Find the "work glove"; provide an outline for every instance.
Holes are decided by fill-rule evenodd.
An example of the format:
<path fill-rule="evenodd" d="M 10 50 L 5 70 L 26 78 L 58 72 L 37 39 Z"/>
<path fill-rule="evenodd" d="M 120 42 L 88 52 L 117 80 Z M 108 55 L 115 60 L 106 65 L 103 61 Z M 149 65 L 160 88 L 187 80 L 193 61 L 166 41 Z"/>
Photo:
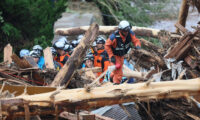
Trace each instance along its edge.
<path fill-rule="evenodd" d="M 115 64 L 116 69 L 118 69 L 122 66 L 118 63 Z"/>
<path fill-rule="evenodd" d="M 116 65 L 108 66 L 108 70 L 110 73 L 117 69 L 118 69 L 122 66 L 118 63 L 114 64 Z"/>
<path fill-rule="evenodd" d="M 116 62 L 116 60 L 114 56 L 112 56 L 110 60 L 111 62 L 115 64 Z"/>

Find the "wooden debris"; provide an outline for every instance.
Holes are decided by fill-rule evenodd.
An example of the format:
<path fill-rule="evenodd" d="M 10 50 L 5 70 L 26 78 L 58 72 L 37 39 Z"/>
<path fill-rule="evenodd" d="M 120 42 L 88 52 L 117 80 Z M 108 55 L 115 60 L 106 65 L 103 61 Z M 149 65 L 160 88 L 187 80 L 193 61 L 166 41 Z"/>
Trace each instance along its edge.
<path fill-rule="evenodd" d="M 12 63 L 12 59 L 11 58 L 13 50 L 11 45 L 9 44 L 7 44 L 5 48 L 4 46 L 4 62 L 7 62 L 7 64 L 11 64 Z"/>
<path fill-rule="evenodd" d="M 81 26 L 81 27 L 65 28 L 59 28 L 55 30 L 55 34 L 59 35 L 70 36 L 76 35 L 83 34 L 89 29 L 89 26 Z M 155 37 L 158 37 L 162 32 L 161 30 L 149 28 L 141 27 L 133 26 L 132 29 L 138 37 L 139 36 Z M 116 30 L 117 30 L 118 27 L 116 26 L 99 26 L 99 34 L 110 34 Z"/>
<path fill-rule="evenodd" d="M 51 69 L 55 69 L 54 66 L 53 57 L 51 52 L 51 48 L 49 47 L 47 47 L 47 48 L 43 50 L 44 55 L 45 63 L 46 68 Z"/>
<path fill-rule="evenodd" d="M 187 53 L 190 48 L 193 41 L 194 36 L 200 31 L 198 30 L 197 30 L 193 33 L 189 33 L 184 35 L 180 40 L 180 41 L 175 44 L 170 48 L 169 48 L 168 52 L 165 56 L 166 59 L 172 58 L 176 58 L 174 59 L 178 60 L 184 57 Z"/>
<path fill-rule="evenodd" d="M 69 84 L 70 80 L 73 76 L 75 70 L 80 66 L 82 62 L 84 57 L 85 57 L 86 51 L 94 41 L 98 34 L 98 32 L 99 28 L 97 24 L 93 23 L 91 26 L 88 30 L 85 35 L 82 39 L 78 46 L 77 46 L 70 57 L 66 63 L 56 76 L 54 80 L 51 84 L 50 86 L 54 87 L 57 86 L 61 85 L 66 84 L 66 87 Z"/>
<path fill-rule="evenodd" d="M 148 48 L 148 50 L 150 50 L 154 52 L 159 55 L 162 55 L 164 51 L 163 49 L 146 40 L 144 39 L 140 39 L 140 41 L 143 47 Z"/>
<path fill-rule="evenodd" d="M 26 89 L 26 94 L 31 95 L 43 93 L 54 91 L 58 88 L 50 87 L 34 86 L 28 85 L 24 86 L 20 85 L 22 86 L 18 85 L 5 85 L 3 89 L 3 91 L 9 91 L 11 93 L 16 92 L 15 95 L 18 96 L 23 94 L 25 89 Z M 0 89 L 2 86 L 3 85 L 0 85 Z"/>
<path fill-rule="evenodd" d="M 182 80 L 170 81 L 158 82 L 154 82 L 147 86 L 143 83 L 129 84 L 113 85 L 93 88 L 90 92 L 86 92 L 84 88 L 83 89 L 79 88 L 78 89 L 60 90 L 58 92 L 54 97 L 54 101 L 50 100 L 50 96 L 55 93 L 55 91 L 51 92 L 33 95 L 25 95 L 19 96 L 15 98 L 5 99 L 1 99 L 0 101 L 2 104 L 2 115 L 7 116 L 24 116 L 25 112 L 19 108 L 23 107 L 24 103 L 27 103 L 29 107 L 33 111 L 30 111 L 30 115 L 49 114 L 55 113 L 54 105 L 58 107 L 58 111 L 74 109 L 78 110 L 79 109 L 86 109 L 104 106 L 106 105 L 119 104 L 126 102 L 141 101 L 156 99 L 177 98 L 182 97 L 195 96 L 199 96 L 200 84 L 200 78 L 196 78 L 198 79 Z M 46 111 L 40 112 L 35 111 L 41 110 L 46 108 Z M 15 109 L 11 109 L 13 105 L 17 106 Z"/>
<path fill-rule="evenodd" d="M 88 71 L 93 71 L 91 72 L 97 73 L 102 71 L 102 68 L 100 67 L 95 67 L 91 68 L 82 68 L 76 71 L 80 74 L 81 74 Z"/>
<path fill-rule="evenodd" d="M 185 27 L 188 14 L 189 8 L 188 0 L 182 0 L 181 8 L 180 9 L 178 19 L 178 23 L 180 24 L 184 27 Z M 177 31 L 178 33 L 178 28 Z"/>
<path fill-rule="evenodd" d="M 67 112 L 62 112 L 60 115 L 60 117 L 71 120 L 78 120 L 76 119 L 83 120 L 115 120 L 108 117 L 102 116 L 96 114 L 92 114 L 88 112 L 83 111 L 83 112 L 78 113 L 80 114 L 75 114 Z"/>
<path fill-rule="evenodd" d="M 37 63 L 34 61 L 33 57 L 29 56 L 25 56 L 24 58 L 31 66 L 32 67 L 36 68 L 37 67 L 38 67 Z"/>
<path fill-rule="evenodd" d="M 17 64 L 17 66 L 19 66 L 21 68 L 32 68 L 32 65 L 25 59 L 21 59 L 15 54 L 14 53 L 11 57 L 15 64 Z M 33 74 L 33 78 L 36 82 L 35 83 L 39 85 L 44 85 L 44 79 L 40 77 L 40 76 L 38 72 L 33 72 L 32 76 Z"/>
<path fill-rule="evenodd" d="M 165 69 L 166 67 L 165 63 L 162 57 L 161 57 L 154 53 L 147 51 L 143 49 L 139 50 L 135 50 L 132 55 L 133 58 L 131 59 L 136 59 L 140 65 L 141 66 L 145 68 L 149 68 L 153 66 L 157 65 L 161 68 Z"/>
<path fill-rule="evenodd" d="M 146 73 L 145 73 L 134 71 L 130 69 L 124 65 L 123 66 L 123 76 L 129 78 L 134 78 L 142 80 L 143 80 L 147 79 L 145 77 Z"/>
<path fill-rule="evenodd" d="M 197 67 L 197 63 L 195 59 L 193 59 L 195 58 L 190 55 L 188 55 L 188 56 L 184 58 L 184 61 L 193 69 Z"/>

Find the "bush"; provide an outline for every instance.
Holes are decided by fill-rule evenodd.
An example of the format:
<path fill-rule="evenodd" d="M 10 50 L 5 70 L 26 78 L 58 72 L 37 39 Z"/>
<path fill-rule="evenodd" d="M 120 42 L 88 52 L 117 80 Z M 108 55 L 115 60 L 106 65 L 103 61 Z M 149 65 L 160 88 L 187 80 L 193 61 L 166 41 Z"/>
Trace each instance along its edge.
<path fill-rule="evenodd" d="M 8 43 L 10 42 L 12 46 L 18 50 L 24 48 L 22 47 L 30 46 L 34 44 L 34 41 L 41 41 L 39 42 L 35 42 L 37 43 L 41 43 L 43 47 L 47 47 L 46 46 L 51 44 L 50 40 L 51 41 L 53 37 L 53 26 L 55 21 L 60 17 L 61 17 L 61 13 L 66 10 L 66 4 L 67 0 L 56 0 L 58 1 L 52 0 L 1 0 L 0 3 L 0 43 L 1 45 L 0 50 L 2 51 L 4 46 Z"/>

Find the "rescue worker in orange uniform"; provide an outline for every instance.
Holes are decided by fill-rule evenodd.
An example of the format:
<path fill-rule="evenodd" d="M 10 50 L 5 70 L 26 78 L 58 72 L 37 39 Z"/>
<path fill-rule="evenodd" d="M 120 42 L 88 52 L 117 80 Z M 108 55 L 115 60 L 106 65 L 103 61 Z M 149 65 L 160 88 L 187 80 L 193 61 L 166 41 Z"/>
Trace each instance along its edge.
<path fill-rule="evenodd" d="M 120 84 L 120 83 L 122 79 L 123 73 L 122 69 L 124 61 L 124 55 L 127 54 L 128 51 L 131 47 L 131 43 L 133 43 L 136 49 L 140 49 L 141 48 L 141 44 L 138 38 L 136 38 L 135 33 L 131 30 L 131 26 L 129 22 L 125 20 L 124 20 L 119 23 L 118 30 L 116 31 L 112 34 L 110 36 L 107 40 L 105 44 L 105 50 L 106 50 L 108 54 L 110 59 L 111 65 L 116 65 L 116 69 L 112 72 L 110 76 L 112 79 L 114 84 Z"/>
<path fill-rule="evenodd" d="M 100 67 L 102 68 L 102 72 L 99 72 L 98 75 L 99 77 L 102 73 L 103 72 L 107 70 L 109 65 L 110 65 L 109 60 L 109 58 L 107 53 L 104 48 L 105 40 L 103 37 L 98 37 L 96 42 L 97 48 L 97 50 L 94 54 L 94 66 L 96 67 Z M 100 84 L 103 80 L 102 78 L 100 81 Z"/>
<path fill-rule="evenodd" d="M 61 66 L 62 68 L 70 56 L 66 51 L 65 53 L 66 47 L 66 46 L 63 42 L 57 41 L 59 42 L 54 43 L 53 47 L 55 48 L 57 52 L 57 56 L 53 58 L 55 59 L 54 60 L 58 62 Z"/>

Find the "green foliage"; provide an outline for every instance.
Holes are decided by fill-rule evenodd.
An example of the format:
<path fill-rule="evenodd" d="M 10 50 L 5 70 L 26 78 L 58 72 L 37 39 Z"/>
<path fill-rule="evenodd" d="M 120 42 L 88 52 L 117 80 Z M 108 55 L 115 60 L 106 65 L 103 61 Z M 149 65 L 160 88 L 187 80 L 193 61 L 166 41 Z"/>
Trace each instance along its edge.
<path fill-rule="evenodd" d="M 0 2 L 0 45 L 1 43 L 0 51 L 2 51 L 4 46 L 9 42 L 10 42 L 12 46 L 18 50 L 37 43 L 42 45 L 44 47 L 51 44 L 50 43 L 53 37 L 53 26 L 55 21 L 60 17 L 61 17 L 61 13 L 65 11 L 66 7 L 66 4 L 67 0 L 54 0 L 57 2 L 53 2 L 53 0 L 2 0 Z"/>
<path fill-rule="evenodd" d="M 94 1 L 98 6 L 100 8 L 102 13 L 104 17 L 104 22 L 109 25 L 116 25 L 120 20 L 124 20 L 125 19 L 132 23 L 132 25 L 141 26 L 147 26 L 153 23 L 154 19 L 156 19 L 163 7 L 165 7 L 166 0 L 150 0 L 152 1 L 146 0 L 94 0 Z M 152 4 L 152 3 L 156 3 L 157 4 Z"/>

